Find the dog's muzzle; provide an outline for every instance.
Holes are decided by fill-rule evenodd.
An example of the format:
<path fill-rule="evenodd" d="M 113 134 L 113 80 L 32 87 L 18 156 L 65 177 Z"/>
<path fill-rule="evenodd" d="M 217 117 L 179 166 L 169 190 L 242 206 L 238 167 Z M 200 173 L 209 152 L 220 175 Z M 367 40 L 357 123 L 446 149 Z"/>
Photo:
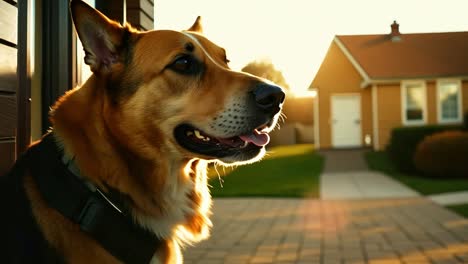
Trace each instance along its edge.
<path fill-rule="evenodd" d="M 188 123 L 184 123 L 177 126 L 174 131 L 174 135 L 177 142 L 183 147 L 193 153 L 199 154 L 203 157 L 218 159 L 228 163 L 246 161 L 253 159 L 259 155 L 270 140 L 268 133 L 273 129 L 285 98 L 285 94 L 280 87 L 262 82 L 254 85 L 248 93 L 243 102 L 244 108 L 228 108 L 227 112 L 221 113 L 216 120 L 218 123 L 212 124 L 212 128 L 216 127 L 219 128 L 217 136 L 214 131 L 204 131 L 193 124 Z M 228 114 L 231 119 L 226 119 Z"/>

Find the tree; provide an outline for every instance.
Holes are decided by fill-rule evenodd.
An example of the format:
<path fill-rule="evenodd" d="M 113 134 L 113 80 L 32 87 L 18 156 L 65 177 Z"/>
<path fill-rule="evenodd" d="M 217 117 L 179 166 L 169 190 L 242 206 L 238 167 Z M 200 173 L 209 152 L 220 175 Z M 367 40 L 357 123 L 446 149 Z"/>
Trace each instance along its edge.
<path fill-rule="evenodd" d="M 259 60 L 251 62 L 242 68 L 242 71 L 245 72 L 255 75 L 259 77 L 267 79 L 281 86 L 286 89 L 289 89 L 289 86 L 286 81 L 281 71 L 277 70 L 274 66 L 271 61 L 267 60 Z"/>

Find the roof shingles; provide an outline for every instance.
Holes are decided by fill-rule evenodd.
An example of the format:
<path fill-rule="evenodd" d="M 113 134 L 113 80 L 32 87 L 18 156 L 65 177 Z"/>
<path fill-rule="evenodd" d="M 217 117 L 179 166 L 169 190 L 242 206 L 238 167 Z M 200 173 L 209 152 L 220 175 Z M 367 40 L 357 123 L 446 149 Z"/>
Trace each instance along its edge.
<path fill-rule="evenodd" d="M 392 41 L 390 35 L 351 35 L 347 36 L 341 35 L 337 37 L 343 44 L 352 56 L 368 75 L 372 79 L 395 79 L 416 78 L 439 77 L 464 76 L 468 76 L 468 32 L 450 32 L 446 33 L 435 33 L 401 34 L 401 41 Z"/>

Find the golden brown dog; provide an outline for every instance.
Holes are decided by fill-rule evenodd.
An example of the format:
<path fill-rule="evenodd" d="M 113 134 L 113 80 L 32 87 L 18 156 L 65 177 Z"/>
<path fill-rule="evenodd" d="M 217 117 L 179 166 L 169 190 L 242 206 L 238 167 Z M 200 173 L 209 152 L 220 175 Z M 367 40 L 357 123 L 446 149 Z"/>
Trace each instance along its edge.
<path fill-rule="evenodd" d="M 196 242 L 207 237 L 211 223 L 209 219 L 211 200 L 207 184 L 206 167 L 208 162 L 217 161 L 226 164 L 238 164 L 255 161 L 265 153 L 264 147 L 269 141 L 268 133 L 275 125 L 284 97 L 282 90 L 262 79 L 229 69 L 225 51 L 202 36 L 199 18 L 189 30 L 180 32 L 165 30 L 139 32 L 129 26 L 122 26 L 80 1 L 72 0 L 71 11 L 76 30 L 85 50 L 85 61 L 94 73 L 83 85 L 70 91 L 57 102 L 50 113 L 54 129 L 40 141 L 32 145 L 7 176 L 2 179 L 1 192 L 10 202 L 2 206 L 12 214 L 2 216 L 3 236 L 9 237 L 11 243 L 7 248 L 6 263 L 182 263 L 179 244 Z"/>

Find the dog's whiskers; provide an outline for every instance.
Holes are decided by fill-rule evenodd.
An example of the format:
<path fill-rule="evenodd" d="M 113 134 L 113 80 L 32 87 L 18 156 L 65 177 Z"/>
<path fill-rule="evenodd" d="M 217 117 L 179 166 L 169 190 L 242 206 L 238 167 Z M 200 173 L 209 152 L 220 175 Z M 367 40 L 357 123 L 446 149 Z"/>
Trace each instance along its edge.
<path fill-rule="evenodd" d="M 219 164 L 214 164 L 214 166 L 213 166 L 217 174 L 221 189 L 222 188 L 224 188 L 223 184 L 224 180 L 222 179 L 217 167 L 218 165 Z M 224 170 L 224 167 L 223 168 Z"/>
<path fill-rule="evenodd" d="M 282 122 L 285 122 L 287 118 L 287 117 L 282 111 L 279 116 L 279 120 Z"/>

